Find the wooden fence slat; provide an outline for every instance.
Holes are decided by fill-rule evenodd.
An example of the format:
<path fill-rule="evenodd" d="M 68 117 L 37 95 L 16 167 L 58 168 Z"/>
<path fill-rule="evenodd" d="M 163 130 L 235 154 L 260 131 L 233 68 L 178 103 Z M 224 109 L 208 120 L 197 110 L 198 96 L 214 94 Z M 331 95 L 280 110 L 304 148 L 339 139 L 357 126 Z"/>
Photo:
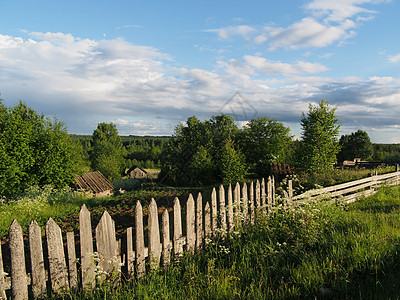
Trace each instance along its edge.
<path fill-rule="evenodd" d="M 101 273 L 98 277 L 100 283 L 104 281 L 107 275 L 111 275 L 118 270 L 117 247 L 117 242 L 115 234 L 115 224 L 108 212 L 104 211 L 102 216 L 95 230 L 96 240 L 96 244 L 97 252 L 99 256 L 98 267 Z"/>
<path fill-rule="evenodd" d="M 248 197 L 247 184 L 245 183 L 244 182 L 242 188 L 242 192 L 243 210 L 243 220 L 246 221 L 248 220 Z"/>
<path fill-rule="evenodd" d="M 221 184 L 219 188 L 219 210 L 220 214 L 221 230 L 222 228 L 225 232 L 227 229 L 227 214 L 225 200 L 225 191 L 223 185 Z M 229 208 L 228 209 L 229 211 Z"/>
<path fill-rule="evenodd" d="M 241 207 L 240 190 L 240 186 L 238 182 L 237 182 L 235 186 L 233 194 L 234 194 L 234 208 L 235 222 L 238 226 L 241 218 Z"/>
<path fill-rule="evenodd" d="M 2 254 L 2 248 L 0 243 L 0 299 L 6 299 L 6 295 L 5 290 L 6 290 L 5 283 L 5 277 L 3 261 Z"/>
<path fill-rule="evenodd" d="M 179 199 L 176 197 L 174 201 L 173 209 L 174 221 L 174 225 L 173 227 L 174 231 L 173 235 L 174 245 L 174 252 L 175 258 L 177 258 L 183 254 L 183 245 L 182 228 L 182 224 L 181 207 Z"/>
<path fill-rule="evenodd" d="M 204 237 L 203 218 L 203 206 L 202 195 L 199 191 L 196 202 L 196 248 L 199 249 L 202 247 Z"/>
<path fill-rule="evenodd" d="M 46 296 L 46 281 L 45 266 L 44 261 L 42 240 L 41 229 L 36 221 L 32 220 L 29 226 L 28 233 L 29 231 L 29 244 L 31 267 L 32 290 L 35 298 L 40 298 Z"/>
<path fill-rule="evenodd" d="M 22 299 L 28 299 L 28 290 L 26 276 L 25 258 L 24 251 L 24 245 L 23 240 L 22 229 L 15 218 L 10 227 L 9 232 L 9 244 L 11 259 L 11 280 L 12 298 L 17 300 Z"/>
<path fill-rule="evenodd" d="M 85 204 L 81 208 L 79 215 L 79 221 L 80 243 L 81 255 L 80 253 L 81 261 L 81 267 L 82 285 L 83 289 L 91 289 L 95 287 L 95 267 L 93 246 L 92 231 L 90 213 Z"/>
<path fill-rule="evenodd" d="M 252 180 L 250 184 L 249 194 L 250 212 L 250 219 L 252 224 L 254 224 L 255 218 L 255 211 L 254 194 L 254 185 Z"/>
<path fill-rule="evenodd" d="M 205 236 L 207 239 L 211 238 L 212 234 L 211 219 L 211 211 L 210 206 L 208 201 L 207 200 L 204 210 L 204 230 Z"/>
<path fill-rule="evenodd" d="M 229 232 L 231 233 L 234 229 L 235 224 L 234 217 L 234 207 L 232 187 L 231 183 L 229 183 L 228 188 L 227 194 L 228 212 L 228 216 Z"/>
<path fill-rule="evenodd" d="M 69 276 L 69 280 L 70 288 L 72 289 L 76 289 L 78 285 L 77 270 L 77 264 L 75 246 L 74 232 L 68 232 L 66 233 L 67 243 L 68 262 Z"/>
<path fill-rule="evenodd" d="M 261 206 L 261 190 L 260 181 L 258 180 L 256 180 L 256 188 L 255 193 L 256 207 L 258 211 Z"/>
<path fill-rule="evenodd" d="M 266 179 L 262 178 L 261 183 L 261 205 L 265 208 L 266 204 L 267 206 L 266 199 L 266 191 L 265 180 Z"/>
<path fill-rule="evenodd" d="M 186 205 L 186 236 L 187 240 L 186 245 L 186 251 L 190 252 L 193 254 L 195 250 L 196 245 L 196 241 L 195 220 L 195 206 L 194 199 L 191 193 L 189 196 Z"/>
<path fill-rule="evenodd" d="M 126 235 L 126 260 L 127 273 L 128 277 L 134 276 L 135 251 L 134 253 L 133 246 L 133 232 L 132 227 L 128 227 L 130 228 L 127 228 Z"/>
<path fill-rule="evenodd" d="M 214 235 L 215 233 L 215 229 L 218 227 L 217 222 L 218 220 L 217 199 L 216 189 L 214 187 L 211 194 L 211 228 Z"/>
<path fill-rule="evenodd" d="M 160 233 L 159 229 L 158 210 L 156 202 L 153 197 L 148 208 L 149 213 L 148 222 L 148 229 L 149 250 L 150 269 L 155 269 L 159 268 L 162 249 L 160 242 Z"/>
<path fill-rule="evenodd" d="M 267 186 L 267 200 L 268 212 L 269 214 L 272 210 L 273 205 L 272 188 L 272 180 L 271 176 L 268 177 Z"/>
<path fill-rule="evenodd" d="M 50 280 L 53 292 L 57 293 L 58 292 L 68 289 L 68 273 L 65 258 L 64 249 L 61 230 L 59 226 L 55 222 L 51 217 L 46 224 L 46 234 L 49 266 Z"/>
<path fill-rule="evenodd" d="M 165 267 L 169 265 L 170 264 L 172 247 L 172 243 L 170 239 L 170 226 L 168 209 L 163 210 L 162 219 L 162 247 L 163 245 L 162 252 L 162 256 L 163 266 Z"/>
<path fill-rule="evenodd" d="M 135 240 L 136 268 L 136 272 L 138 277 L 142 277 L 146 272 L 145 263 L 145 248 L 144 239 L 143 216 L 143 212 L 141 202 L 137 201 L 135 209 Z"/>

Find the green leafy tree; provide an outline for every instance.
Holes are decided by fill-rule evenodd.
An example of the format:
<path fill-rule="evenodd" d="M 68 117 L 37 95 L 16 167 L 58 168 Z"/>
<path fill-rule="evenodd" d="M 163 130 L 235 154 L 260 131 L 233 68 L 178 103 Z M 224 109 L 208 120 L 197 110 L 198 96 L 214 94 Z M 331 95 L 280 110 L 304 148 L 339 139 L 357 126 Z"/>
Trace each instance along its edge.
<path fill-rule="evenodd" d="M 351 160 L 355 158 L 360 158 L 363 160 L 369 160 L 373 153 L 373 146 L 371 142 L 367 132 L 360 130 L 356 131 L 358 132 L 354 132 L 349 135 L 342 135 L 339 142 L 341 149 L 338 155 L 338 161 Z"/>
<path fill-rule="evenodd" d="M 84 164 L 82 149 L 78 143 L 68 135 L 64 124 L 56 119 L 52 120 L 42 114 L 36 112 L 21 101 L 15 106 L 7 109 L 4 104 L 0 99 L 0 195 L 9 196 L 21 193 L 29 187 L 35 185 L 42 186 L 48 184 L 58 188 L 73 183 L 74 174 L 79 173 Z"/>
<path fill-rule="evenodd" d="M 263 177 L 268 175 L 268 167 L 270 163 L 280 163 L 289 162 L 292 154 L 293 145 L 292 137 L 290 134 L 290 129 L 276 120 L 269 119 L 268 117 L 259 117 L 261 118 L 251 120 L 248 124 L 245 125 L 239 136 L 240 147 L 245 155 L 247 163 L 255 169 L 258 176 Z"/>
<path fill-rule="evenodd" d="M 338 142 L 338 137 L 340 125 L 338 123 L 339 121 L 335 114 L 336 108 L 331 107 L 328 101 L 321 100 L 318 106 L 310 104 L 308 114 L 306 116 L 303 112 L 301 120 L 302 132 L 302 138 L 299 149 L 300 149 L 298 160 L 300 167 L 310 172 L 322 172 L 331 170 L 336 162 L 336 157 L 340 149 L 340 146 Z"/>
<path fill-rule="evenodd" d="M 236 150 L 234 146 L 234 143 L 230 137 L 226 141 L 224 146 L 222 150 L 221 164 L 222 166 L 221 170 L 222 180 L 223 183 L 232 183 L 237 182 L 243 180 L 247 172 L 246 164 L 244 155 L 241 153 L 240 149 Z"/>
<path fill-rule="evenodd" d="M 105 176 L 110 179 L 119 179 L 121 176 L 124 160 L 122 154 L 122 142 L 120 138 L 115 124 L 111 123 L 106 123 L 99 123 L 97 129 L 93 131 L 92 140 L 92 144 L 90 152 L 90 157 L 92 169 L 100 171 Z"/>

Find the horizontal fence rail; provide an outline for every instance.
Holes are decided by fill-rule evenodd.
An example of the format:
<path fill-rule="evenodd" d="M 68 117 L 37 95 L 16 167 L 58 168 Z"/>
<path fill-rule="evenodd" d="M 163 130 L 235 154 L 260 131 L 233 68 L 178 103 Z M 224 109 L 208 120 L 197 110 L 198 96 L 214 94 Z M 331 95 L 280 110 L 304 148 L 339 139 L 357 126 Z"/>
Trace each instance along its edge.
<path fill-rule="evenodd" d="M 271 212 L 278 202 L 275 196 L 275 184 L 273 177 L 252 182 L 213 188 L 210 199 L 206 201 L 200 192 L 196 197 L 190 194 L 183 208 L 179 199 L 175 198 L 172 210 L 165 209 L 160 213 L 156 202 L 153 198 L 145 211 L 140 202 L 136 202 L 132 226 L 126 229 L 124 238 L 117 239 L 114 221 L 106 210 L 93 231 L 89 209 L 83 204 L 79 214 L 79 233 L 67 232 L 64 237 L 60 228 L 50 217 L 45 226 L 45 236 L 42 238 L 42 230 L 36 221 L 32 221 L 28 229 L 28 237 L 24 237 L 21 227 L 15 219 L 10 227 L 8 244 L 10 260 L 7 265 L 10 270 L 9 275 L 4 272 L 5 266 L 0 250 L 0 298 L 27 299 L 31 295 L 35 298 L 44 298 L 50 288 L 53 294 L 76 289 L 90 290 L 106 280 L 113 280 L 114 284 L 118 284 L 123 273 L 127 278 L 131 276 L 142 277 L 152 270 L 166 266 L 183 255 L 184 251 L 192 253 L 203 247 L 206 240 L 210 239 L 219 232 L 232 233 L 241 222 L 254 222 L 257 215 Z M 328 197 L 348 202 L 354 201 L 362 195 L 372 195 L 381 184 L 391 185 L 399 183 L 400 172 L 396 172 L 363 179 L 330 187 L 309 191 L 293 197 L 292 181 L 288 185 L 288 192 L 285 191 L 284 203 L 296 204 Z"/>

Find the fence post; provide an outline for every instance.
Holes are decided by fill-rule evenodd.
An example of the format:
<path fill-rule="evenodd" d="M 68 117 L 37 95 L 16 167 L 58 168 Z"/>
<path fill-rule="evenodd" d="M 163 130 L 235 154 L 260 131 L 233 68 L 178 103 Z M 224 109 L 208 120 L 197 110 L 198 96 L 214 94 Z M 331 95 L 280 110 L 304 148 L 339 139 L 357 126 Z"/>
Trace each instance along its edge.
<path fill-rule="evenodd" d="M 80 229 L 79 228 L 80 235 L 81 263 L 82 285 L 83 289 L 91 289 L 95 287 L 95 277 L 94 270 L 95 272 L 94 254 L 93 247 L 92 232 L 90 214 L 85 204 L 81 208 L 79 215 L 79 219 Z"/>
<path fill-rule="evenodd" d="M 211 196 L 211 227 L 213 235 L 215 234 L 215 231 L 217 227 L 217 219 L 218 215 L 217 204 L 217 199 L 216 190 L 217 189 L 213 188 Z"/>
<path fill-rule="evenodd" d="M 137 201 L 135 209 L 135 248 L 136 260 L 135 258 L 136 265 L 137 275 L 139 278 L 146 274 L 145 262 L 145 248 L 144 241 L 143 218 L 143 213 L 142 206 L 140 202 L 141 201 Z"/>
<path fill-rule="evenodd" d="M 161 253 L 160 234 L 159 230 L 158 211 L 157 205 L 153 197 L 148 208 L 149 213 L 148 218 L 148 232 L 149 250 L 149 254 L 150 266 L 152 270 L 159 268 L 160 262 Z"/>
<path fill-rule="evenodd" d="M 196 248 L 199 249 L 202 247 L 204 235 L 203 224 L 203 206 L 202 195 L 199 191 L 196 203 Z"/>
<path fill-rule="evenodd" d="M 261 213 L 261 208 L 260 210 L 261 204 L 261 188 L 259 180 L 256 180 L 256 188 L 255 192 L 256 206 L 256 213 L 259 214 Z"/>
<path fill-rule="evenodd" d="M 52 218 L 50 218 L 46 224 L 46 234 L 48 254 L 49 266 L 50 280 L 53 292 L 57 292 L 64 289 L 68 289 L 68 275 L 66 263 L 65 258 L 64 249 L 61 230 L 59 226 L 55 222 Z"/>
<path fill-rule="evenodd" d="M 128 227 L 126 233 L 126 261 L 127 273 L 128 277 L 129 277 L 133 276 L 134 272 L 135 254 L 135 253 L 133 249 L 133 231 L 132 227 Z"/>
<path fill-rule="evenodd" d="M 227 194 L 228 210 L 228 218 L 229 228 L 229 232 L 232 232 L 234 228 L 234 203 L 232 192 L 232 186 L 229 182 Z"/>
<path fill-rule="evenodd" d="M 195 208 L 194 199 L 191 193 L 189 196 L 186 205 L 186 251 L 187 251 L 193 254 L 195 250 L 196 245 L 196 241 L 195 220 Z"/>
<path fill-rule="evenodd" d="M 240 190 L 240 186 L 238 182 L 237 182 L 235 186 L 234 193 L 234 199 L 235 217 L 235 223 L 236 223 L 238 227 L 240 223 L 241 207 Z"/>
<path fill-rule="evenodd" d="M 162 256 L 163 266 L 166 267 L 170 264 L 172 245 L 170 238 L 170 229 L 169 216 L 168 209 L 164 209 L 162 216 Z"/>
<path fill-rule="evenodd" d="M 225 191 L 223 185 L 221 184 L 219 188 L 219 209 L 220 215 L 221 229 L 225 230 L 226 232 L 227 228 L 227 214 L 225 202 Z M 229 211 L 229 206 L 228 209 Z"/>
<path fill-rule="evenodd" d="M 22 229 L 15 218 L 10 227 L 9 232 L 9 244 L 11 259 L 11 279 L 12 299 L 28 299 L 28 291 L 27 284 L 25 263 L 24 246 L 23 240 Z"/>
<path fill-rule="evenodd" d="M 67 246 L 68 260 L 69 278 L 70 288 L 72 289 L 76 289 L 78 284 L 77 275 L 77 265 L 76 256 L 75 245 L 74 232 L 67 232 L 66 236 L 67 238 Z"/>
<path fill-rule="evenodd" d="M 174 243 L 174 251 L 175 259 L 182 255 L 183 251 L 183 243 L 182 230 L 181 211 L 181 207 L 179 199 L 176 197 L 174 201 L 173 211 L 174 219 L 174 227 L 173 225 L 174 231 L 173 237 Z"/>
<path fill-rule="evenodd" d="M 250 204 L 250 215 L 251 223 L 254 224 L 255 220 L 255 211 L 254 194 L 254 186 L 253 181 L 251 181 L 250 186 L 249 196 Z"/>
<path fill-rule="evenodd" d="M 262 178 L 261 185 L 261 204 L 264 208 L 265 207 L 267 203 L 266 202 L 266 191 L 265 180 L 266 179 Z"/>
<path fill-rule="evenodd" d="M 245 183 L 243 183 L 242 191 L 243 209 L 243 217 L 244 221 L 247 221 L 248 219 L 248 199 L 247 184 Z"/>
<path fill-rule="evenodd" d="M 272 192 L 273 194 L 272 184 L 272 180 L 271 176 L 268 177 L 267 186 L 267 197 L 268 213 L 271 213 L 273 205 L 273 199 Z"/>
<path fill-rule="evenodd" d="M 207 200 L 204 210 L 204 231 L 206 239 L 207 239 L 211 238 L 212 234 L 211 215 L 211 211 L 210 206 L 208 201 Z"/>
<path fill-rule="evenodd" d="M 289 180 L 288 183 L 288 202 L 290 203 L 292 202 L 293 194 L 293 185 L 292 180 Z"/>
<path fill-rule="evenodd" d="M 46 277 L 45 272 L 43 251 L 41 231 L 40 227 L 36 221 L 32 220 L 29 226 L 29 245 L 31 265 L 32 290 L 35 298 L 45 297 L 46 293 Z"/>

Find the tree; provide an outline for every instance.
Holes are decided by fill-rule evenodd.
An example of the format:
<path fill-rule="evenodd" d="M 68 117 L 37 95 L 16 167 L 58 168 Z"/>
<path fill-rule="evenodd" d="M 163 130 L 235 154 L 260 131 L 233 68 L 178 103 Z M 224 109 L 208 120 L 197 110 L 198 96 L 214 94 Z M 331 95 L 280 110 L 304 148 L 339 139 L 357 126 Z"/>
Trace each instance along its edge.
<path fill-rule="evenodd" d="M 270 163 L 281 163 L 288 162 L 291 156 L 292 146 L 292 137 L 290 134 L 290 129 L 276 120 L 269 119 L 268 117 L 259 117 L 261 118 L 251 120 L 248 124 L 245 125 L 239 136 L 240 147 L 245 155 L 248 165 L 253 167 L 259 177 L 264 177 L 268 175 L 268 167 Z"/>
<path fill-rule="evenodd" d="M 303 112 L 301 120 L 302 132 L 302 140 L 300 146 L 300 152 L 298 157 L 298 161 L 301 167 L 310 172 L 322 172 L 330 170 L 336 162 L 336 156 L 340 150 L 340 146 L 338 142 L 338 137 L 340 125 L 338 123 L 339 121 L 335 114 L 336 108 L 331 108 L 328 101 L 321 100 L 318 106 L 310 104 L 308 114 L 306 116 Z"/>
<path fill-rule="evenodd" d="M 16 106 L 7 109 L 1 99 L 0 102 L 0 195 L 7 196 L 11 196 L 22 192 L 29 187 L 35 185 L 42 186 L 48 184 L 58 188 L 71 184 L 74 179 L 74 174 L 80 173 L 80 168 L 84 165 L 82 149 L 77 141 L 73 139 L 68 135 L 64 124 L 56 119 L 52 120 L 42 114 L 39 114 L 20 101 Z"/>
<path fill-rule="evenodd" d="M 369 160 L 373 153 L 373 146 L 371 142 L 367 132 L 360 130 L 356 131 L 358 132 L 354 132 L 349 135 L 342 135 L 339 142 L 341 149 L 338 155 L 338 161 L 351 160 L 355 158 L 360 158 L 363 160 Z"/>
<path fill-rule="evenodd" d="M 120 178 L 121 176 L 124 160 L 122 154 L 122 143 L 121 139 L 118 135 L 118 132 L 115 124 L 111 123 L 106 123 L 99 123 L 97 129 L 93 131 L 92 140 L 92 144 L 90 152 L 90 156 L 92 167 L 92 169 L 100 171 L 103 175 L 112 180 Z"/>

